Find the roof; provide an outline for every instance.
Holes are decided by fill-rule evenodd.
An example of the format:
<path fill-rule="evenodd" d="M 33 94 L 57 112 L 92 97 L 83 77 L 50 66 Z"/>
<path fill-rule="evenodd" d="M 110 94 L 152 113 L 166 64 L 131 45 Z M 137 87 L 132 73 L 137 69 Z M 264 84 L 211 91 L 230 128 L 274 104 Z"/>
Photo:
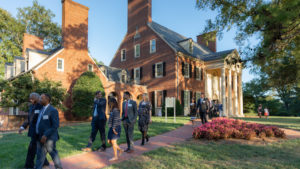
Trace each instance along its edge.
<path fill-rule="evenodd" d="M 47 55 L 51 55 L 62 48 L 61 46 L 58 47 L 50 51 L 39 50 L 27 48 L 26 51 L 26 52 L 30 52 L 29 51 L 38 53 Z"/>
<path fill-rule="evenodd" d="M 5 63 L 6 66 L 13 66 L 14 63 L 10 62 Z"/>
<path fill-rule="evenodd" d="M 101 67 L 105 68 L 105 73 L 104 73 L 106 77 L 107 77 L 109 81 L 120 82 L 121 82 L 122 72 L 126 71 L 126 72 L 128 76 L 128 72 L 124 69 L 123 69 L 112 67 L 107 66 L 103 65 L 99 65 L 98 64 L 99 68 L 103 68 Z"/>
<path fill-rule="evenodd" d="M 149 23 L 148 22 L 148 26 L 156 33 L 172 48 L 177 52 L 181 52 L 185 54 L 189 55 L 195 58 L 198 58 L 204 61 L 208 61 L 220 59 L 225 56 L 223 55 L 227 55 L 233 51 L 235 50 L 233 49 L 219 52 L 215 52 L 211 51 L 208 47 L 201 45 L 196 42 L 193 43 L 193 54 L 190 53 L 183 48 L 179 43 L 188 40 L 192 38 L 186 38 L 186 37 L 167 28 L 153 21 Z"/>
<path fill-rule="evenodd" d="M 15 55 L 14 59 L 22 60 L 26 60 L 25 59 L 24 57 L 16 56 Z"/>

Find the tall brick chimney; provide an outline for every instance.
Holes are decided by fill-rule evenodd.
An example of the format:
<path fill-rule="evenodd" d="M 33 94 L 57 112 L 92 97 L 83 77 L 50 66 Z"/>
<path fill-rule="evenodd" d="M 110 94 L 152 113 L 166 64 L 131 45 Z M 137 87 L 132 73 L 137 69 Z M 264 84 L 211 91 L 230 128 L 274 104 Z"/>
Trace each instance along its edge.
<path fill-rule="evenodd" d="M 211 31 L 213 32 L 210 32 L 197 36 L 197 43 L 204 46 L 208 47 L 211 51 L 216 52 L 216 31 Z"/>
<path fill-rule="evenodd" d="M 86 50 L 88 49 L 88 14 L 89 8 L 85 6 L 71 0 L 62 0 L 62 25 L 63 47 L 67 49 Z"/>
<path fill-rule="evenodd" d="M 136 31 L 137 26 L 139 28 L 143 26 L 147 25 L 148 22 L 152 22 L 152 0 L 128 0 L 128 33 L 130 33 Z"/>
<path fill-rule="evenodd" d="M 25 33 L 24 32 L 23 39 L 23 57 L 25 58 L 26 53 L 26 49 L 28 48 L 38 50 L 43 50 L 44 48 L 43 38 L 37 37 L 37 36 Z"/>

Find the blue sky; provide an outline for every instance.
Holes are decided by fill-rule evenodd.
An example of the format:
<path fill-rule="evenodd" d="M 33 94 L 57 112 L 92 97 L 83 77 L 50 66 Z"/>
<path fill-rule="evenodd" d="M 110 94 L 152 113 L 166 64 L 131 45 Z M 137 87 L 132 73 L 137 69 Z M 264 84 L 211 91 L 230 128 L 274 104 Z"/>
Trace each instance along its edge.
<path fill-rule="evenodd" d="M 127 0 L 73 0 L 75 1 L 89 7 L 89 48 L 92 56 L 102 61 L 108 66 L 125 35 L 127 30 Z M 187 37 L 192 37 L 195 41 L 197 35 L 201 34 L 206 24 L 206 20 L 215 18 L 216 12 L 208 10 L 199 10 L 195 8 L 196 0 L 152 0 L 152 17 L 154 21 Z M 0 0 L 0 7 L 10 12 L 15 17 L 17 13 L 17 8 L 32 6 L 32 0 Z M 217 51 L 220 51 L 235 48 L 240 48 L 234 43 L 235 29 L 228 32 L 224 32 L 223 38 L 217 40 Z M 61 25 L 62 9 L 61 0 L 38 0 L 39 3 L 52 11 L 56 15 L 54 21 Z M 254 76 L 250 74 L 248 69 L 243 70 L 243 83 L 251 80 Z M 257 42 L 253 39 L 250 41 L 253 45 Z"/>

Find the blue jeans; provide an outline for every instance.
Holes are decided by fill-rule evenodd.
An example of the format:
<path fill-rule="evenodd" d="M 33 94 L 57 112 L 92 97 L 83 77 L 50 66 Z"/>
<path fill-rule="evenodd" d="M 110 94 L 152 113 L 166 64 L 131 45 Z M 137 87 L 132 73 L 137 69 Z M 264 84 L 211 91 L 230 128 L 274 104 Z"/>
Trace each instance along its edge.
<path fill-rule="evenodd" d="M 60 159 L 58 153 L 56 149 L 56 142 L 52 140 L 47 140 L 45 144 L 40 143 L 40 141 L 37 141 L 37 154 L 36 165 L 36 169 L 42 169 L 47 153 L 49 153 L 54 163 L 56 169 L 62 169 L 62 167 Z"/>

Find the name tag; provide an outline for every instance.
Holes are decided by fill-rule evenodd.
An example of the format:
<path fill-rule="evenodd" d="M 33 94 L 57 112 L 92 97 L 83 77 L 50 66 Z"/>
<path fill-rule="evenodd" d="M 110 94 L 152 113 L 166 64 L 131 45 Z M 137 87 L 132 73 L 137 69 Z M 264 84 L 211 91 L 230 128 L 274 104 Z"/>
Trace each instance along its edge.
<path fill-rule="evenodd" d="M 48 115 L 44 115 L 43 118 L 43 120 L 47 120 L 49 118 Z"/>
<path fill-rule="evenodd" d="M 40 110 L 35 110 L 34 112 L 35 114 L 39 114 Z"/>
<path fill-rule="evenodd" d="M 128 107 L 132 107 L 132 104 L 128 104 Z"/>

